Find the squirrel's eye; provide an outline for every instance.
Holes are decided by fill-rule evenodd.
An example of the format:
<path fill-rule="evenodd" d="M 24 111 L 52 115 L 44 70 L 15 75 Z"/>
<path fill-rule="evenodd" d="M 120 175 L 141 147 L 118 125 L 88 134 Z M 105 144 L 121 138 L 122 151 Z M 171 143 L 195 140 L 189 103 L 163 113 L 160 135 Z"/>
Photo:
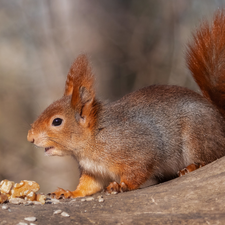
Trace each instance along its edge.
<path fill-rule="evenodd" d="M 53 126 L 60 126 L 63 120 L 60 118 L 55 118 L 52 123 Z"/>

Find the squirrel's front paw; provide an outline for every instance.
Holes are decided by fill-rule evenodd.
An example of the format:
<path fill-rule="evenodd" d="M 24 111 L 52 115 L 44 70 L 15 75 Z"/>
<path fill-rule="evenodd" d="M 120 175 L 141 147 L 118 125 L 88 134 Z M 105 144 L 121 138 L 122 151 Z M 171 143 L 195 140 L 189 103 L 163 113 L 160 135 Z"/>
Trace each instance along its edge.
<path fill-rule="evenodd" d="M 118 183 L 114 181 L 113 183 L 112 181 L 106 189 L 106 193 L 109 194 L 116 194 L 121 192 L 125 192 L 129 190 L 128 189 L 127 185 L 123 182 L 122 181 L 119 185 Z"/>
<path fill-rule="evenodd" d="M 74 197 L 72 192 L 67 190 L 67 191 L 61 188 L 59 188 L 54 192 L 50 193 L 49 196 L 53 198 L 59 199 L 66 198 L 64 199 L 72 198 Z"/>

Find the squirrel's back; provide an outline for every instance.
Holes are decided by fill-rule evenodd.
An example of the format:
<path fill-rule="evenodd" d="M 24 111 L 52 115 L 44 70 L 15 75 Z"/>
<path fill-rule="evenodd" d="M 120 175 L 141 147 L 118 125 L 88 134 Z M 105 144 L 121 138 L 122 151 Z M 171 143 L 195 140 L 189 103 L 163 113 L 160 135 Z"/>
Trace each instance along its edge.
<path fill-rule="evenodd" d="M 126 163 L 141 161 L 143 166 L 150 163 L 152 167 L 155 161 L 154 170 L 159 170 L 155 174 L 160 177 L 166 178 L 176 174 L 177 171 L 194 162 L 204 164 L 211 162 L 225 154 L 225 123 L 220 113 L 207 99 L 192 91 L 182 87 L 162 85 L 156 85 L 144 88 L 125 96 L 116 102 L 105 105 L 99 119 L 98 128 L 97 141 L 104 144 L 103 154 L 116 159 L 116 164 L 121 163 L 124 158 L 128 159 L 122 163 Z M 215 138 L 221 141 L 215 142 Z M 115 160 L 109 160 L 111 164 Z M 216 151 L 211 151 L 213 147 Z"/>

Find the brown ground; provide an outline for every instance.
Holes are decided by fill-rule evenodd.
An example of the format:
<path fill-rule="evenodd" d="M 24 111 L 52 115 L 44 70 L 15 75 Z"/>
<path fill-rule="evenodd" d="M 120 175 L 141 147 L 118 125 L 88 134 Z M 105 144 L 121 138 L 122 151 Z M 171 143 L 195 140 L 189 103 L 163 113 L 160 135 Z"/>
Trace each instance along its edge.
<path fill-rule="evenodd" d="M 101 194 L 96 194 L 93 201 L 82 202 L 80 197 L 71 203 L 70 200 L 62 200 L 61 203 L 56 205 L 50 204 L 30 206 L 7 204 L 11 211 L 0 208 L 0 225 L 5 224 L 16 224 L 20 222 L 25 222 L 24 217 L 35 216 L 38 220 L 33 224 L 125 224 L 225 224 L 225 157 L 221 159 L 180 178 L 175 179 L 168 182 L 143 189 L 125 193 L 109 196 L 102 194 L 105 200 L 103 203 L 99 203 L 97 197 Z M 61 209 L 71 215 L 68 219 L 60 215 L 53 215 L 53 210 Z"/>

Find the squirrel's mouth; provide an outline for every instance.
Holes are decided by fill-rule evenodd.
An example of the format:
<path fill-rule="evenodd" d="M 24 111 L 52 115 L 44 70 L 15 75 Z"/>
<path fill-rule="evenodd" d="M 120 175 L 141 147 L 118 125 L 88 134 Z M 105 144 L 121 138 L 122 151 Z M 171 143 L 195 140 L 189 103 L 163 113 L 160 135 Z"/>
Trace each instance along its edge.
<path fill-rule="evenodd" d="M 55 148 L 51 146 L 52 147 L 47 147 L 45 148 L 45 152 L 50 151 L 48 150 Z"/>

